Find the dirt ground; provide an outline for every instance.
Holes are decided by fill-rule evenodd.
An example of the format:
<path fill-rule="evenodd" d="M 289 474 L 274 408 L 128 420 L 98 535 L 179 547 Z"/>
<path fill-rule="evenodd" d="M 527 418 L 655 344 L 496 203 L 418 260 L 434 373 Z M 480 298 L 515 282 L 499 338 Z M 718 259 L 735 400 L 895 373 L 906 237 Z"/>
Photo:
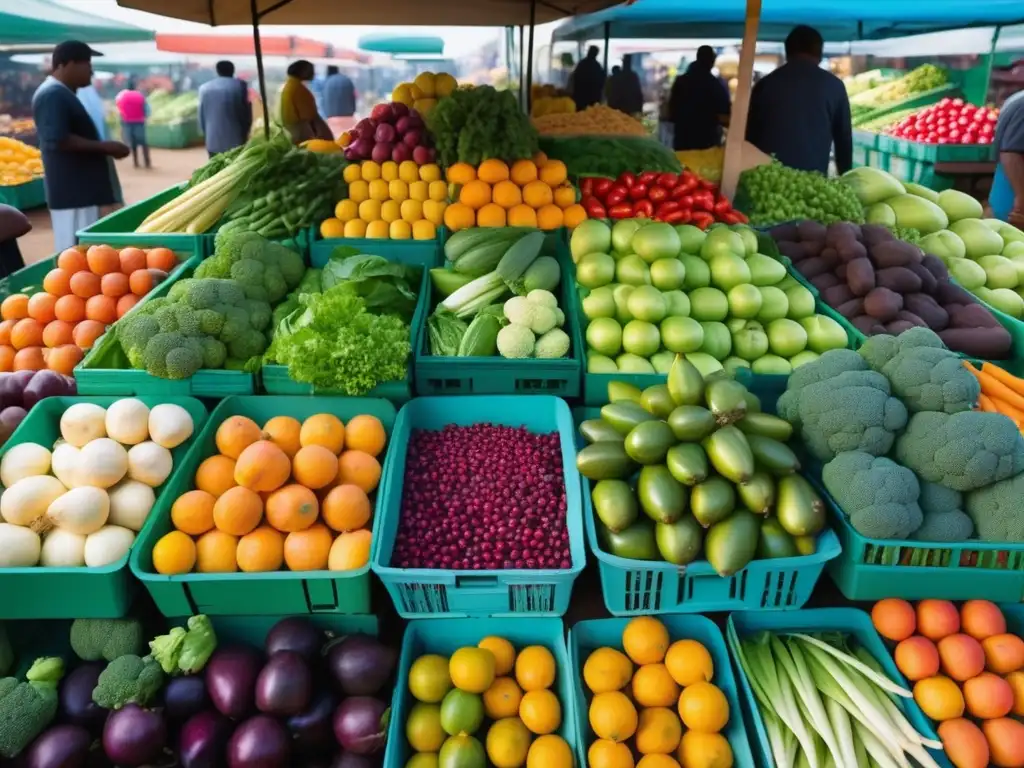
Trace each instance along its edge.
<path fill-rule="evenodd" d="M 126 205 L 134 204 L 159 192 L 174 184 L 188 179 L 195 169 L 205 163 L 208 158 L 205 148 L 201 146 L 182 150 L 151 149 L 152 169 L 134 168 L 130 157 L 116 162 L 124 199 Z M 30 233 L 19 239 L 18 243 L 25 263 L 30 264 L 53 255 L 54 247 L 51 222 L 49 212 L 45 207 L 28 212 L 33 229 Z"/>

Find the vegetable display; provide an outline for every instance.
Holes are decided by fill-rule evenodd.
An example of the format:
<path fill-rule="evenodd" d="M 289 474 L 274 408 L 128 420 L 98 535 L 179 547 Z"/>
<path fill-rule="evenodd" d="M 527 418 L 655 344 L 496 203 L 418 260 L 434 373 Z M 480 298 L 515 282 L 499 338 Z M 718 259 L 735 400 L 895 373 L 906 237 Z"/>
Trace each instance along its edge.
<path fill-rule="evenodd" d="M 945 86 L 949 84 L 949 72 L 932 64 L 924 64 L 899 77 L 857 94 L 850 98 L 851 113 L 854 126 L 858 126 L 863 121 L 872 117 L 878 111 L 898 107 L 901 102 Z"/>
<path fill-rule="evenodd" d="M 152 568 L 157 574 L 172 575 L 187 573 L 347 570 L 361 568 L 368 562 L 371 543 L 372 496 L 380 480 L 386 432 L 375 416 L 359 415 L 345 424 L 334 415 L 321 412 L 301 422 L 289 416 L 275 416 L 262 426 L 243 416 L 231 416 L 218 426 L 215 437 L 218 453 L 204 459 L 195 472 L 192 489 L 175 499 L 169 515 L 174 529 L 159 539 L 152 549 Z"/>
<path fill-rule="evenodd" d="M 678 173 L 683 169 L 679 161 L 668 148 L 648 136 L 608 136 L 599 134 L 568 137 L 556 136 L 542 137 L 540 141 L 541 148 L 549 158 L 559 160 L 565 164 L 570 176 L 577 178 L 588 176 L 615 178 L 626 172 L 635 174 L 647 171 Z"/>
<path fill-rule="evenodd" d="M 486 86 L 460 88 L 441 100 L 427 116 L 427 126 L 435 141 L 438 163 L 446 169 L 458 163 L 466 163 L 474 167 L 488 159 L 496 159 L 508 162 L 532 157 L 538 151 L 536 131 L 521 109 L 513 92 L 509 90 L 500 90 Z"/>
<path fill-rule="evenodd" d="M 848 96 L 852 97 L 864 92 L 880 86 L 892 81 L 901 75 L 892 71 L 884 72 L 879 68 L 843 78 L 844 85 L 846 89 Z"/>
<path fill-rule="evenodd" d="M 41 155 L 39 149 L 11 137 L 0 136 L 0 187 L 21 185 L 43 175 Z"/>
<path fill-rule="evenodd" d="M 843 221 L 857 223 L 864 221 L 861 204 L 851 190 L 839 180 L 826 177 L 816 172 L 793 169 L 776 162 L 766 165 L 761 165 L 741 173 L 736 205 L 748 215 L 752 226 L 768 226 L 796 220 L 811 219 L 826 224 Z"/>
<path fill-rule="evenodd" d="M 979 410 L 1001 413 L 1010 418 L 1024 432 L 1024 380 L 991 363 L 984 362 L 977 368 L 965 361 L 964 367 L 977 378 L 980 385 L 981 393 L 978 397 L 978 406 Z"/>
<path fill-rule="evenodd" d="M 716 221 L 729 224 L 746 223 L 746 217 L 733 209 L 731 204 L 718 191 L 716 186 L 685 170 L 681 174 L 647 171 L 636 175 L 626 172 L 613 181 L 608 179 L 586 178 L 581 181 L 582 204 L 590 218 L 619 220 L 633 218 L 647 218 L 672 224 L 692 223 L 703 231 Z"/>
<path fill-rule="evenodd" d="M 721 576 L 732 576 L 753 560 L 813 554 L 816 536 L 825 528 L 825 504 L 815 490 L 798 472 L 801 462 L 786 444 L 793 430 L 788 421 L 760 412 L 756 398 L 737 382 L 718 376 L 705 380 L 694 366 L 680 355 L 673 364 L 666 383 L 642 390 L 619 381 L 609 384 L 609 404 L 602 408 L 600 418 L 583 421 L 579 429 L 588 445 L 577 454 L 577 469 L 594 484 L 590 490 L 600 542 L 613 555 L 635 560 L 661 560 L 681 566 L 704 557 Z"/>
<path fill-rule="evenodd" d="M 595 104 L 576 112 L 575 104 L 570 97 L 549 100 L 560 102 L 558 110 L 534 101 L 532 123 L 541 136 L 579 136 L 583 137 L 607 135 L 612 136 L 647 136 L 647 131 L 639 120 L 619 110 L 603 104 Z M 568 102 L 573 102 L 572 109 L 568 109 Z"/>
<path fill-rule="evenodd" d="M 934 105 L 904 117 L 883 132 L 895 137 L 928 144 L 975 144 L 984 145 L 992 143 L 999 111 L 985 107 L 976 107 L 959 99 L 944 98 Z"/>
<path fill-rule="evenodd" d="M 361 120 L 350 130 L 343 133 L 338 142 L 344 147 L 345 158 L 351 162 L 372 161 L 379 163 L 390 161 L 397 163 L 412 161 L 419 165 L 434 163 L 436 152 L 430 145 L 430 138 L 426 131 L 421 114 L 415 109 L 410 109 L 401 102 L 376 104 L 371 111 L 370 116 Z"/>
<path fill-rule="evenodd" d="M 438 101 L 451 96 L 458 86 L 456 79 L 450 74 L 443 72 L 436 73 L 425 71 L 418 74 L 413 81 L 400 83 L 392 90 L 391 99 L 392 103 L 399 103 L 424 115 L 428 114 L 434 107 Z"/>
<path fill-rule="evenodd" d="M 75 379 L 70 376 L 48 371 L 20 371 L 12 373 L 0 372 L 0 446 L 7 440 L 37 402 L 48 396 L 76 395 L 77 391 Z"/>

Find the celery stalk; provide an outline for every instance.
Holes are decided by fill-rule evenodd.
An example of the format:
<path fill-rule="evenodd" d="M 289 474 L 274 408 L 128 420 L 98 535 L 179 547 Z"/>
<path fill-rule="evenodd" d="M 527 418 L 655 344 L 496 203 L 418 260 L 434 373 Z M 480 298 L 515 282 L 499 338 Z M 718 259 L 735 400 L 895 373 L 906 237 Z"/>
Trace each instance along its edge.
<path fill-rule="evenodd" d="M 865 664 L 859 659 L 838 649 L 831 645 L 809 635 L 794 632 L 791 636 L 798 638 L 804 642 L 809 643 L 824 651 L 846 665 L 858 671 L 876 685 L 897 695 L 907 698 L 912 698 L 912 692 L 894 683 L 886 677 Z"/>

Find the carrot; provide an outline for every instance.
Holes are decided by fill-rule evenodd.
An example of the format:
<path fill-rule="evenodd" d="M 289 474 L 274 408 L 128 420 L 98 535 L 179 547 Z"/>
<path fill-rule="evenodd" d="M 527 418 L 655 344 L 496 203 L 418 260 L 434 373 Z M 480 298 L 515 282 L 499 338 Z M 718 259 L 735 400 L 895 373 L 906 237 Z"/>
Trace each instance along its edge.
<path fill-rule="evenodd" d="M 997 398 L 992 398 L 991 401 L 996 411 L 1008 417 L 1012 420 L 1017 423 L 1019 428 L 1024 422 L 1024 411 Z"/>
<path fill-rule="evenodd" d="M 1024 395 L 1019 394 L 1002 382 L 988 373 L 984 372 L 975 372 L 975 376 L 979 379 L 982 393 L 992 398 L 1001 400 L 1017 409 L 1024 410 Z"/>
<path fill-rule="evenodd" d="M 982 393 L 979 397 L 979 410 L 987 412 L 998 412 L 992 400 L 987 396 Z"/>
<path fill-rule="evenodd" d="M 1016 377 L 1004 369 L 998 366 L 988 362 L 984 362 L 981 367 L 981 371 L 1000 381 L 1016 393 L 1024 396 L 1024 380 Z"/>

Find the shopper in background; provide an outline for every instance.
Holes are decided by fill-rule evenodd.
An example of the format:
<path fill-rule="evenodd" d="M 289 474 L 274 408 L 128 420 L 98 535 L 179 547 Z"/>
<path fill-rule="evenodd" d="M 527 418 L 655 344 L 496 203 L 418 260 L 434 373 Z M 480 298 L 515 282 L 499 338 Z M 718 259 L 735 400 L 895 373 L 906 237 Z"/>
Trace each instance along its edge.
<path fill-rule="evenodd" d="M 118 93 L 115 99 L 115 104 L 121 117 L 123 141 L 130 147 L 134 168 L 139 168 L 138 149 L 142 150 L 144 165 L 146 169 L 151 168 L 149 148 L 146 139 L 146 119 L 149 114 L 149 108 L 145 95 L 137 88 L 134 78 L 128 78 L 125 89 Z"/>
<path fill-rule="evenodd" d="M 290 134 L 294 143 L 298 144 L 304 141 L 316 138 L 330 140 L 334 139 L 330 129 L 318 113 L 315 97 L 305 84 L 314 78 L 315 72 L 312 63 L 306 60 L 298 60 L 290 65 L 287 70 L 287 79 L 281 91 L 280 104 L 280 118 L 283 125 Z"/>
<path fill-rule="evenodd" d="M 225 152 L 244 144 L 248 139 L 252 123 L 252 113 L 248 99 L 248 89 L 244 82 L 234 77 L 235 68 L 231 61 L 218 61 L 216 67 L 217 77 L 201 86 L 199 90 L 199 122 L 205 138 L 205 146 L 210 156 Z"/>
<path fill-rule="evenodd" d="M 673 124 L 673 147 L 676 151 L 705 149 L 721 145 L 723 124 L 727 123 L 730 110 L 729 92 L 713 71 L 717 53 L 709 46 L 705 45 L 698 48 L 695 61 L 688 66 L 685 73 L 679 75 L 674 81 L 669 99 L 668 112 L 669 121 Z"/>
<path fill-rule="evenodd" d="M 994 138 L 997 166 L 989 196 L 989 204 L 993 217 L 1003 220 L 1019 228 L 1024 226 L 1024 91 L 1020 91 L 1007 99 L 1001 108 Z"/>
<path fill-rule="evenodd" d="M 344 131 L 354 127 L 357 96 L 355 87 L 351 79 L 340 71 L 338 67 L 330 64 L 327 68 L 327 76 L 323 86 L 323 102 L 326 121 L 334 136 L 340 136 Z"/>
<path fill-rule="evenodd" d="M 600 103 L 603 97 L 606 74 L 604 69 L 597 59 L 599 48 L 595 46 L 590 46 L 586 57 L 576 67 L 572 75 L 572 96 L 576 104 L 577 110 L 582 110 L 591 105 Z"/>
<path fill-rule="evenodd" d="M 81 41 L 65 41 L 55 47 L 52 58 L 52 74 L 37 90 L 33 98 L 33 113 L 42 156 L 47 204 L 51 212 L 56 250 L 60 251 L 75 245 L 77 231 L 94 223 L 100 218 L 100 207 L 114 204 L 117 200 L 114 181 L 116 173 L 111 160 L 127 157 L 131 150 L 121 142 L 101 140 L 92 119 L 75 95 L 76 90 L 90 85 L 92 74 L 91 58 L 97 53 Z"/>
<path fill-rule="evenodd" d="M 638 74 L 632 70 L 632 58 L 629 54 L 623 57 L 623 68 L 609 79 L 607 100 L 608 106 L 630 115 L 637 116 L 643 113 L 643 93 Z"/>
<path fill-rule="evenodd" d="M 86 86 L 77 91 L 76 96 L 88 113 L 96 128 L 100 140 L 105 140 L 107 137 L 106 124 L 106 112 L 104 103 L 102 98 L 94 84 L 91 82 Z"/>
<path fill-rule="evenodd" d="M 828 173 L 830 151 L 834 145 L 836 167 L 840 174 L 852 168 L 852 132 L 850 106 L 845 87 L 840 79 L 820 66 L 823 53 L 823 39 L 818 30 L 801 25 L 794 28 L 785 41 L 786 63 L 760 80 L 752 90 L 747 129 L 747 140 L 764 152 L 775 156 L 785 165 L 798 169 Z"/>

